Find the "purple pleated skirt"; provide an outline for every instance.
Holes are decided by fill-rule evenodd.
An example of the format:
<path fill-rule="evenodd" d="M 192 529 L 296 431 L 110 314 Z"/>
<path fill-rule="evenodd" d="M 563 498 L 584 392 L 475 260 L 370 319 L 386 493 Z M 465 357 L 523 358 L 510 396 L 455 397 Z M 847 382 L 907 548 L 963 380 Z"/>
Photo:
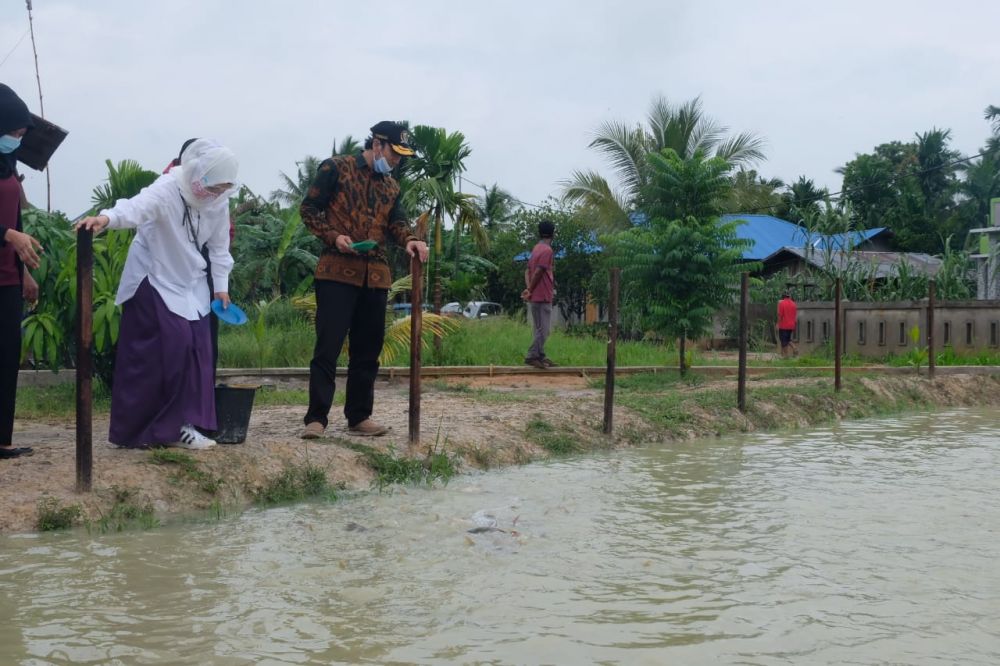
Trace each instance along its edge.
<path fill-rule="evenodd" d="M 217 426 L 214 393 L 213 360 L 209 320 L 207 316 L 197 321 L 190 321 L 171 312 L 148 280 L 143 280 L 132 298 L 124 303 L 114 371 L 109 437 L 111 442 L 120 446 L 139 448 L 179 441 L 181 425 L 192 424 L 206 430 L 215 430 Z"/>

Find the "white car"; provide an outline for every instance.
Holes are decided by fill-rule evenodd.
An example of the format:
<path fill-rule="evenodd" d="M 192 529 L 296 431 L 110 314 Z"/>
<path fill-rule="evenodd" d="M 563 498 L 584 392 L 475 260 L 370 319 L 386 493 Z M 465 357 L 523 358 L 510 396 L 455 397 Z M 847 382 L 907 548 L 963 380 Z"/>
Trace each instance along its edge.
<path fill-rule="evenodd" d="M 440 313 L 444 315 L 458 315 L 462 314 L 462 305 L 458 302 L 451 302 L 446 304 L 441 307 Z"/>
<path fill-rule="evenodd" d="M 499 303 L 480 301 L 470 301 L 465 307 L 462 313 L 466 317 L 472 319 L 479 319 L 503 314 L 502 306 Z"/>

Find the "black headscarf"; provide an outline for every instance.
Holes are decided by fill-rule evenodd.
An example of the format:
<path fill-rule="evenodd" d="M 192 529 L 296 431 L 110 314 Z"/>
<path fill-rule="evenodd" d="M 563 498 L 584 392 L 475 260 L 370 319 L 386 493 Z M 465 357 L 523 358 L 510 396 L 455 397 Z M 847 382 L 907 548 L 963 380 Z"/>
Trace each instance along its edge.
<path fill-rule="evenodd" d="M 4 135 L 21 128 L 31 128 L 34 124 L 27 106 L 12 89 L 0 82 L 0 135 Z M 6 178 L 15 173 L 16 157 L 16 150 L 11 153 L 0 153 L 0 178 Z"/>

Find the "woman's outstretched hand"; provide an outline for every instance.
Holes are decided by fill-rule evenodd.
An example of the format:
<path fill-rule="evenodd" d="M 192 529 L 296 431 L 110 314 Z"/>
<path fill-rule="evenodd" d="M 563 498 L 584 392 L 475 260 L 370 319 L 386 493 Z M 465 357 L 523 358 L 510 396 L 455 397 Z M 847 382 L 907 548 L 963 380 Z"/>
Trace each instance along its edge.
<path fill-rule="evenodd" d="M 91 230 L 97 233 L 103 230 L 108 226 L 110 219 L 105 215 L 99 215 L 97 216 L 89 216 L 81 220 L 74 225 L 74 229 L 78 231 L 81 229 Z"/>

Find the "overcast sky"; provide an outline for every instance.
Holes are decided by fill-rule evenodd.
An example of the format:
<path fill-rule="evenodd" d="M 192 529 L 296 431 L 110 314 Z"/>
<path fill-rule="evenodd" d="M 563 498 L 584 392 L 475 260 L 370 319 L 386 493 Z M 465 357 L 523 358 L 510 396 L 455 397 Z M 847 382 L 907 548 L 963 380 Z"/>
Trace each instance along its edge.
<path fill-rule="evenodd" d="M 89 207 L 91 190 L 107 176 L 103 160 L 133 158 L 149 169 L 161 170 L 188 136 L 215 137 L 232 148 L 241 162 L 241 180 L 258 193 L 268 194 L 305 154 L 327 156 L 334 138 L 363 137 L 378 119 L 402 119 L 464 132 L 472 149 L 467 175 L 474 183 L 498 184 L 523 200 L 535 203 L 560 192 L 559 182 L 576 169 L 608 169 L 588 146 L 593 130 L 606 119 L 642 121 L 655 94 L 677 103 L 701 94 L 708 113 L 734 130 L 752 130 L 767 139 L 767 160 L 757 168 L 764 175 L 790 181 L 803 174 L 836 191 L 841 183 L 833 169 L 886 140 L 906 140 L 935 126 L 952 129 L 953 147 L 967 154 L 977 152 L 990 132 L 982 111 L 989 104 L 1000 105 L 1000 2 L 930 1 L 800 2 L 505 0 L 498 2 L 383 2 L 214 0 L 34 0 L 34 21 L 46 117 L 71 133 L 52 161 L 53 207 L 74 215 Z M 0 75 L 37 112 L 39 107 L 25 2 L 6 0 L 0 4 Z M 26 168 L 29 199 L 44 206 L 44 176 Z"/>

